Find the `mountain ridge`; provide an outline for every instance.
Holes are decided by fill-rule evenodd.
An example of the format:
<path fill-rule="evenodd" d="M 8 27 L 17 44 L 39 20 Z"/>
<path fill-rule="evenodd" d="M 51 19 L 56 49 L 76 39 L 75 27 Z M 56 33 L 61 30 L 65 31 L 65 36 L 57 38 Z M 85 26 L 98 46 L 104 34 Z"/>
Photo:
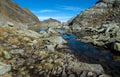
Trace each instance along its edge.
<path fill-rule="evenodd" d="M 33 29 L 30 27 L 33 27 L 37 25 L 38 27 L 40 24 L 40 22 L 38 18 L 36 17 L 38 16 L 36 16 L 31 12 L 27 9 L 26 8 L 22 8 L 17 4 L 11 0 L 0 0 L 0 5 L 1 9 L 0 7 L 0 13 L 1 19 L 5 19 L 7 21 L 11 22 L 15 24 L 14 26 L 17 27 L 15 26 L 19 27 L 21 26 L 17 24 L 19 23 L 22 24 L 27 27 L 31 29 Z"/>

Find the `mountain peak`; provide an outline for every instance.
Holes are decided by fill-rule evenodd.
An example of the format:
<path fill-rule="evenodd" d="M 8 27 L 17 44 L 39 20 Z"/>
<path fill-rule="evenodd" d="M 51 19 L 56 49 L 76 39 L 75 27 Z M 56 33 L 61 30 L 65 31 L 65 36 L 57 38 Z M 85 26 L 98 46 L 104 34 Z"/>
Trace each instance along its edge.
<path fill-rule="evenodd" d="M 60 23 L 61 22 L 57 20 L 52 18 L 50 18 L 43 21 L 44 22 L 56 22 Z"/>

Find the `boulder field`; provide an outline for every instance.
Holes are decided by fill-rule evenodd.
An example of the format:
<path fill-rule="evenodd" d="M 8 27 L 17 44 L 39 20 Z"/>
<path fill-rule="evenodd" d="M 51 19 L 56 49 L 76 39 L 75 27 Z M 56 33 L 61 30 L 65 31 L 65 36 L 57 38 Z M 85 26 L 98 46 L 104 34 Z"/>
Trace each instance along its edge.
<path fill-rule="evenodd" d="M 120 45 L 119 47 L 120 41 L 120 1 L 118 0 L 99 0 L 96 4 L 88 9 L 87 9 L 79 14 L 75 17 L 72 19 L 68 21 L 68 25 L 71 29 L 68 31 L 76 35 L 79 39 L 80 40 L 86 42 L 92 43 L 93 45 L 102 47 L 114 50 L 119 52 L 120 50 L 119 51 Z"/>

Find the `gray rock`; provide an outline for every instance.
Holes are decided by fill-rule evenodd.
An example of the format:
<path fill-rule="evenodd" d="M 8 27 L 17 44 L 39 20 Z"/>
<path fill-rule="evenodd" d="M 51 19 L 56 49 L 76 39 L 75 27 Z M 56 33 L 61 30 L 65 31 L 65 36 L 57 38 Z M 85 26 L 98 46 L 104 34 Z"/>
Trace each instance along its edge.
<path fill-rule="evenodd" d="M 57 33 L 54 29 L 50 28 L 48 29 L 48 33 Z"/>
<path fill-rule="evenodd" d="M 11 48 L 17 48 L 19 46 L 16 45 L 12 45 Z"/>
<path fill-rule="evenodd" d="M 46 39 L 47 40 L 48 40 L 54 44 L 63 44 L 67 42 L 61 37 L 59 36 L 53 36 Z"/>
<path fill-rule="evenodd" d="M 15 25 L 11 22 L 7 22 L 7 25 L 11 27 L 13 27 Z"/>
<path fill-rule="evenodd" d="M 65 71 L 63 71 L 61 77 L 67 77 L 67 75 Z"/>
<path fill-rule="evenodd" d="M 10 53 L 15 54 L 25 55 L 24 54 L 24 50 L 22 49 L 14 49 L 16 50 L 11 50 Z"/>
<path fill-rule="evenodd" d="M 120 42 L 120 36 L 118 36 L 114 39 L 118 42 Z"/>
<path fill-rule="evenodd" d="M 79 62 L 80 63 L 76 62 L 71 62 L 69 61 L 70 64 L 68 65 L 69 69 L 71 69 L 75 72 L 83 70 L 92 71 L 98 74 L 104 73 L 103 67 L 99 64 L 91 64 Z"/>
<path fill-rule="evenodd" d="M 11 57 L 11 56 L 8 52 L 4 52 L 4 55 L 5 59 L 10 59 Z"/>
<path fill-rule="evenodd" d="M 89 77 L 93 77 L 94 73 L 93 75 L 93 72 L 88 72 L 87 76 Z"/>
<path fill-rule="evenodd" d="M 21 40 L 29 42 L 32 40 L 30 38 L 26 37 L 25 37 Z"/>
<path fill-rule="evenodd" d="M 0 62 L 0 75 L 2 75 L 10 71 L 11 69 L 11 65 L 7 65 L 3 63 Z"/>
<path fill-rule="evenodd" d="M 115 50 L 120 52 L 120 43 L 117 42 L 113 44 L 114 51 Z"/>
<path fill-rule="evenodd" d="M 75 74 L 70 74 L 69 77 L 76 77 Z"/>
<path fill-rule="evenodd" d="M 104 43 L 101 39 L 101 41 L 93 40 L 93 44 L 97 46 L 101 46 L 105 45 L 105 41 Z"/>
<path fill-rule="evenodd" d="M 107 74 L 103 74 L 98 77 L 112 77 L 107 75 L 105 75 Z"/>
<path fill-rule="evenodd" d="M 99 0 L 107 3 L 114 3 L 115 0 Z"/>
<path fill-rule="evenodd" d="M 53 45 L 48 45 L 46 46 L 48 51 L 54 51 L 55 50 L 55 46 Z"/>
<path fill-rule="evenodd" d="M 33 40 L 32 42 L 34 45 L 38 43 L 38 41 L 37 40 Z"/>
<path fill-rule="evenodd" d="M 79 76 L 82 77 L 86 77 L 87 75 L 87 71 L 83 71 L 83 73 Z"/>

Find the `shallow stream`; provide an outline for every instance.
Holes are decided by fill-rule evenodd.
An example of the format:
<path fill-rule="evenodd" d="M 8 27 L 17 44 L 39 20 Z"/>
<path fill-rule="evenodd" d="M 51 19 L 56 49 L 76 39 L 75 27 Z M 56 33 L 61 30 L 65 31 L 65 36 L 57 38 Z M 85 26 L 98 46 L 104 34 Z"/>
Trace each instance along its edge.
<path fill-rule="evenodd" d="M 79 41 L 76 40 L 76 36 L 75 36 L 71 34 L 63 34 L 62 37 L 67 40 L 67 44 L 69 48 L 72 52 L 80 61 L 94 64 L 101 64 L 103 67 L 106 73 L 107 73 L 113 76 L 114 77 L 120 77 L 120 60 L 117 60 L 113 59 L 113 55 L 110 50 L 105 50 L 99 49 L 90 44 L 89 44 Z"/>

